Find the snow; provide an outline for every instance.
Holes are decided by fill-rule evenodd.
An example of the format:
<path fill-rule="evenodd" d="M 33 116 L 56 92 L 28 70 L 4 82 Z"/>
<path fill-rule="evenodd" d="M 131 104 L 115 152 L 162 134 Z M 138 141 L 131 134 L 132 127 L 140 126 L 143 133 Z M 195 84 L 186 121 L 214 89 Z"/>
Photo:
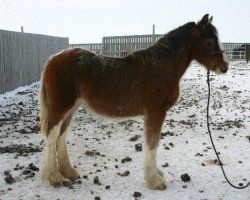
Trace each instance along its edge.
<path fill-rule="evenodd" d="M 161 191 L 154 191 L 146 188 L 143 176 L 143 152 L 135 151 L 135 144 L 143 143 L 143 120 L 141 116 L 130 119 L 117 120 L 104 118 L 88 113 L 82 108 L 76 113 L 68 135 L 68 147 L 71 160 L 81 176 L 81 180 L 70 186 L 64 186 L 56 188 L 41 180 L 40 171 L 34 171 L 33 177 L 27 177 L 24 171 L 29 168 L 30 163 L 41 169 L 44 158 L 44 137 L 39 130 L 39 125 L 37 99 L 39 88 L 38 82 L 28 86 L 0 95 L 0 199 L 94 199 L 98 196 L 102 199 L 135 199 L 133 195 L 136 190 L 143 195 L 137 199 L 169 199 L 173 200 L 186 199 L 212 199 L 245 200 L 250 199 L 250 188 L 239 190 L 233 189 L 226 183 L 219 166 L 213 162 L 216 158 L 207 134 L 206 119 L 207 88 L 206 81 L 206 71 L 195 62 L 189 68 L 181 81 L 181 93 L 178 102 L 167 114 L 162 133 L 169 131 L 174 134 L 162 137 L 157 156 L 158 166 L 164 171 L 168 189 Z M 250 135 L 250 65 L 243 62 L 230 62 L 230 69 L 226 75 L 212 75 L 211 80 L 212 93 L 210 110 L 212 134 L 229 179 L 235 184 L 243 183 L 245 185 L 250 178 L 250 140 L 246 137 Z M 10 153 L 6 152 L 6 147 L 12 147 L 16 144 L 34 148 L 39 151 L 33 152 L 26 148 L 21 150 L 17 148 Z M 15 182 L 11 184 L 6 183 L 6 170 L 14 177 Z M 183 182 L 180 177 L 186 173 L 191 177 L 191 182 Z M 122 163 L 121 160 L 128 156 L 132 158 L 131 162 Z M 94 150 L 101 154 L 86 155 L 85 152 Z M 128 140 L 135 135 L 140 135 L 136 141 Z M 100 185 L 94 183 L 95 176 L 99 177 Z M 119 176 L 126 171 L 130 172 L 128 176 Z M 110 189 L 105 189 L 106 185 L 110 185 Z M 162 167 L 167 162 L 169 167 Z M 87 175 L 87 179 L 82 177 Z"/>

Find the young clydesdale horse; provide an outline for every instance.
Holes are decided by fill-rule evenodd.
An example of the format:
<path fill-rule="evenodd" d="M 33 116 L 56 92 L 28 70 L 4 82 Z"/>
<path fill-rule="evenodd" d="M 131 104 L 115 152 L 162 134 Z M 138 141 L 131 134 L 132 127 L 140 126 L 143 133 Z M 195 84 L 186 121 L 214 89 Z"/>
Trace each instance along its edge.
<path fill-rule="evenodd" d="M 179 94 L 179 83 L 182 76 L 192 60 L 196 60 L 210 70 L 220 73 L 225 73 L 228 69 L 228 63 L 220 45 L 217 30 L 212 24 L 212 18 L 207 14 L 198 23 L 190 22 L 168 33 L 157 42 L 150 47 L 146 49 L 134 52 L 122 58 L 113 58 L 100 55 L 96 55 L 88 51 L 78 48 L 66 50 L 50 58 L 44 68 L 41 78 L 40 103 L 41 130 L 46 136 L 46 155 L 45 164 L 42 173 L 43 179 L 48 180 L 51 185 L 57 186 L 62 184 L 64 178 L 72 180 L 76 180 L 79 176 L 76 170 L 71 166 L 66 145 L 66 135 L 73 114 L 82 103 L 97 113 L 107 116 L 114 117 L 126 117 L 144 115 L 144 129 L 145 135 L 144 150 L 145 154 L 144 165 L 144 171 L 146 183 L 149 188 L 162 190 L 166 188 L 163 172 L 157 168 L 156 159 L 156 153 L 160 137 L 161 129 L 166 113 L 175 103 Z"/>

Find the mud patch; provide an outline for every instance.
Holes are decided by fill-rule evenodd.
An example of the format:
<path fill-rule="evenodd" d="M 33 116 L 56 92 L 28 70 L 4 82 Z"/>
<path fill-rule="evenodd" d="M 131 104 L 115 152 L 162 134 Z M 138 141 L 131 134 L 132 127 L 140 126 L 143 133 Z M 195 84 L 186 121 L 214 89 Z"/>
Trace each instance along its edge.
<path fill-rule="evenodd" d="M 38 146 L 28 146 L 24 144 L 15 144 L 11 145 L 2 147 L 0 147 L 0 154 L 9 153 L 16 153 L 17 156 L 24 156 L 30 153 L 41 152 L 42 150 L 42 148 Z"/>

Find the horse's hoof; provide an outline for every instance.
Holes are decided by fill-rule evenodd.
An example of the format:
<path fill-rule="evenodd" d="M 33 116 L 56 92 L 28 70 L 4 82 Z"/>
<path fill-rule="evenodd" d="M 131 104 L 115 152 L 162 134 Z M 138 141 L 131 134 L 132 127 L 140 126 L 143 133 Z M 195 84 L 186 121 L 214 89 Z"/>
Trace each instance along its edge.
<path fill-rule="evenodd" d="M 50 184 L 56 187 L 58 187 L 62 185 L 64 179 L 62 175 L 58 172 L 57 174 L 53 175 L 50 176 L 49 179 Z"/>
<path fill-rule="evenodd" d="M 62 185 L 63 183 L 63 186 L 67 187 L 72 186 L 73 182 L 72 181 L 68 179 L 64 179 Z"/>
<path fill-rule="evenodd" d="M 155 183 L 153 184 L 148 186 L 150 189 L 155 190 L 165 190 L 167 187 L 165 183 Z"/>
<path fill-rule="evenodd" d="M 165 190 L 167 187 L 165 181 L 162 176 L 161 177 L 158 173 L 157 175 L 149 179 L 147 179 L 147 183 L 148 187 L 149 188 L 153 190 Z"/>
<path fill-rule="evenodd" d="M 72 180 L 70 181 L 74 181 L 76 180 L 80 177 L 76 169 L 70 166 L 71 167 L 66 168 L 68 169 L 60 170 L 60 171 L 63 176 L 67 179 Z"/>
<path fill-rule="evenodd" d="M 49 169 L 46 167 L 45 166 L 42 170 L 42 179 L 46 181 L 49 181 L 50 184 L 56 187 L 60 186 L 61 185 L 62 185 L 64 179 L 60 172 L 58 171 L 54 173 L 51 173 Z"/>

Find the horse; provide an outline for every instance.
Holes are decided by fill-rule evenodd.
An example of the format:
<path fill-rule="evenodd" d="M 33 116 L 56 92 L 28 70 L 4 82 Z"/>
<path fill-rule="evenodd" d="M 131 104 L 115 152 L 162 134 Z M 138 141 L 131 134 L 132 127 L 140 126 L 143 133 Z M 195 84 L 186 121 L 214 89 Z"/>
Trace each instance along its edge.
<path fill-rule="evenodd" d="M 197 23 L 193 22 L 189 22 L 169 32 L 147 49 L 139 50 L 131 53 L 124 57 L 117 58 L 98 55 L 86 50 L 78 48 L 68 49 L 61 52 L 53 56 L 47 61 L 41 74 L 40 94 L 39 98 L 40 110 L 41 132 L 45 134 L 46 147 L 45 162 L 42 172 L 42 178 L 54 186 L 60 186 L 64 179 L 73 181 L 77 179 L 79 175 L 75 168 L 71 166 L 66 144 L 66 136 L 73 114 L 81 104 L 98 114 L 105 116 L 116 118 L 139 116 L 144 117 L 144 177 L 147 187 L 154 190 L 162 190 L 166 189 L 166 183 L 164 178 L 164 174 L 157 166 L 156 159 L 156 155 L 161 133 L 161 129 L 168 110 L 176 103 L 179 93 L 179 82 L 192 60 L 196 60 L 208 70 L 213 71 L 219 74 L 228 72 L 228 62 L 220 43 L 216 27 L 212 24 L 213 18 L 206 14 Z"/>

